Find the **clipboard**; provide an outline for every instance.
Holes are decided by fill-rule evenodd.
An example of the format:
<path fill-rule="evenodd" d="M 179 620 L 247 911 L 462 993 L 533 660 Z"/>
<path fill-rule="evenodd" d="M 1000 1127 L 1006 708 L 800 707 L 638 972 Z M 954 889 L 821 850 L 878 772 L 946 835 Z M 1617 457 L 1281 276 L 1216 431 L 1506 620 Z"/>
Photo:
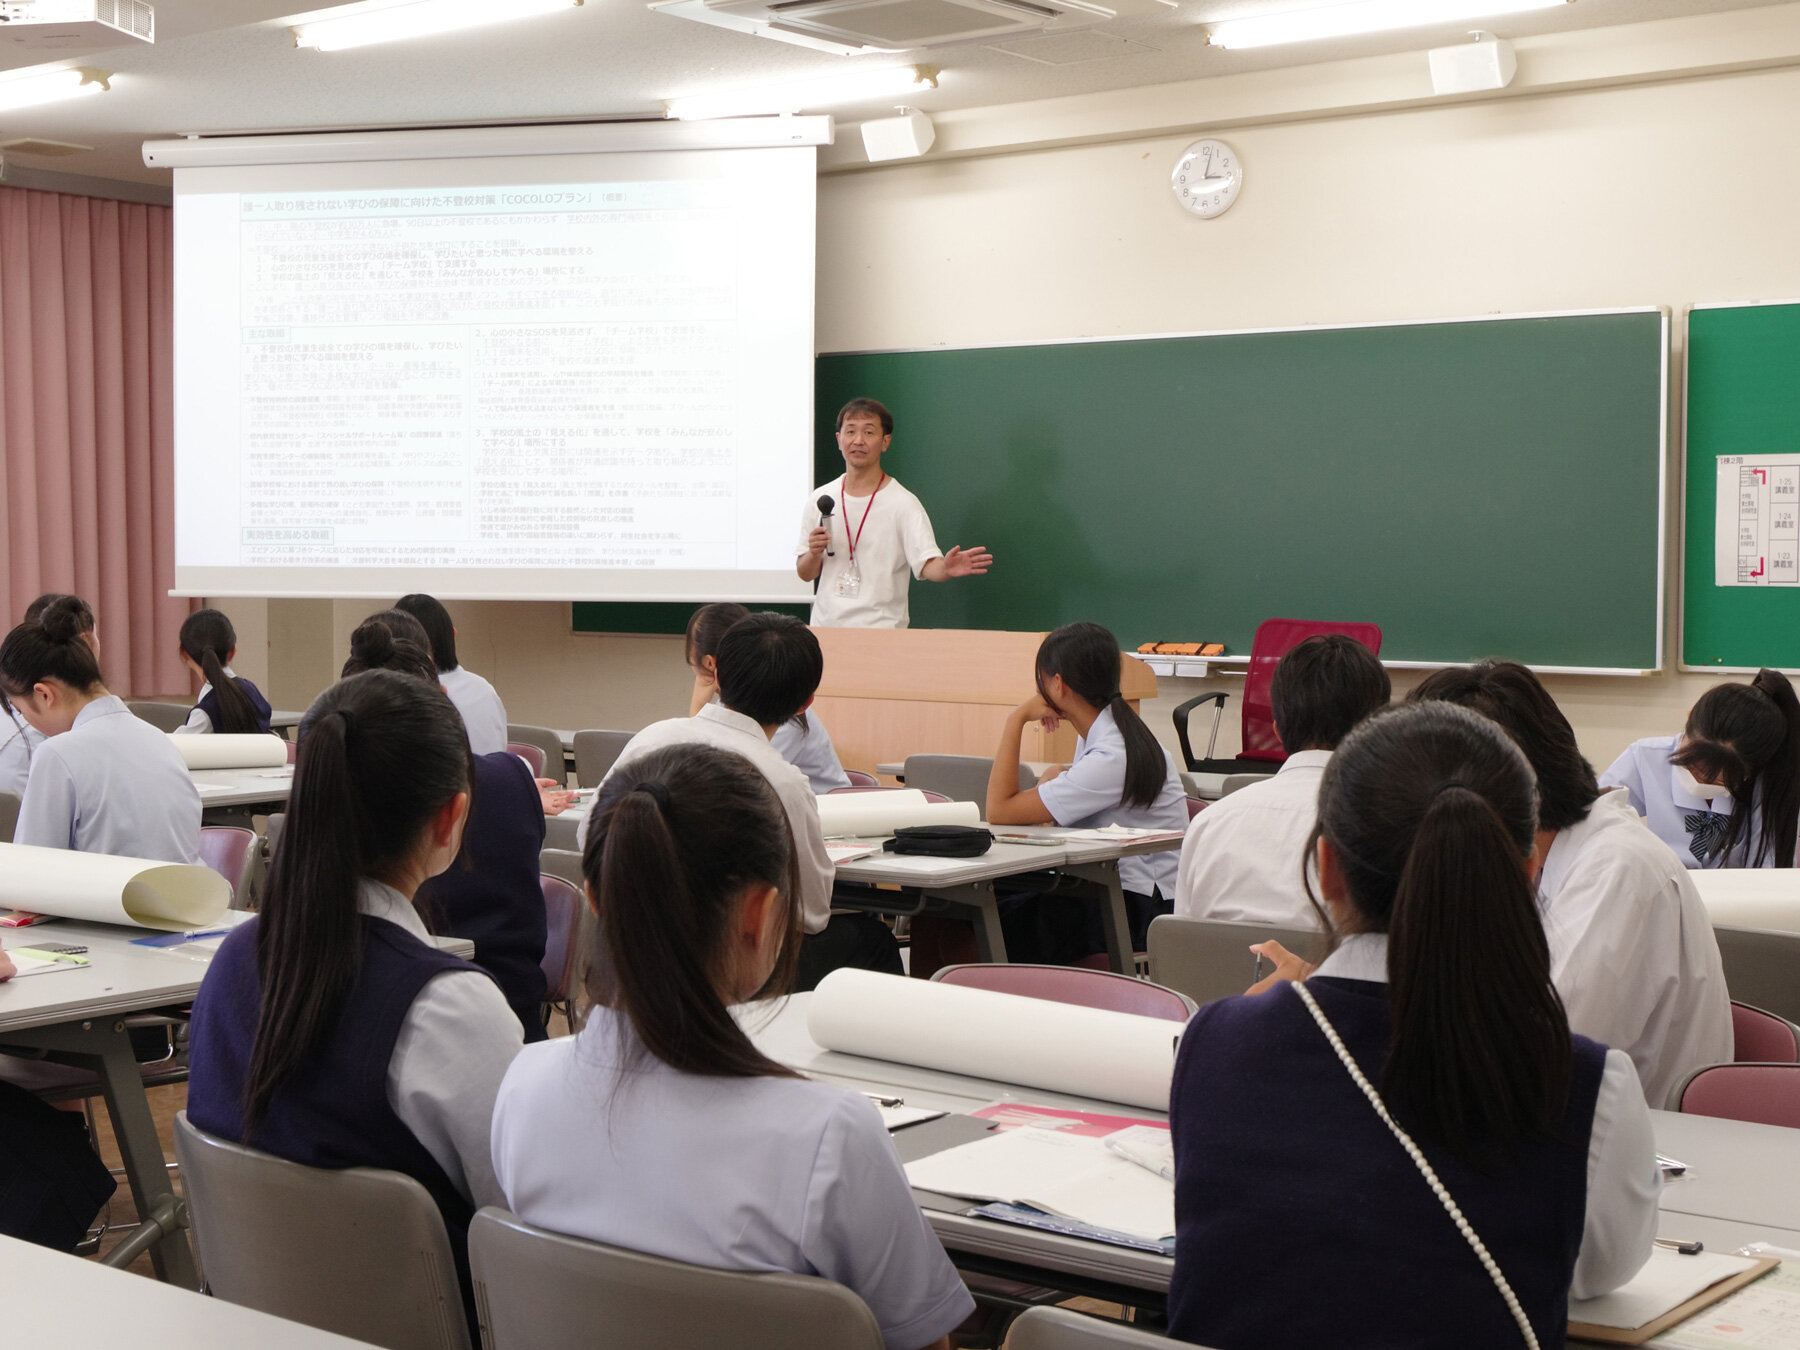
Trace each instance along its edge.
<path fill-rule="evenodd" d="M 1569 1321 L 1567 1328 L 1568 1339 L 1627 1346 L 1638 1346 L 1765 1275 L 1780 1264 L 1779 1257 L 1763 1257 L 1751 1267 L 1708 1287 L 1690 1299 L 1649 1322 L 1635 1328 L 1619 1328 Z"/>

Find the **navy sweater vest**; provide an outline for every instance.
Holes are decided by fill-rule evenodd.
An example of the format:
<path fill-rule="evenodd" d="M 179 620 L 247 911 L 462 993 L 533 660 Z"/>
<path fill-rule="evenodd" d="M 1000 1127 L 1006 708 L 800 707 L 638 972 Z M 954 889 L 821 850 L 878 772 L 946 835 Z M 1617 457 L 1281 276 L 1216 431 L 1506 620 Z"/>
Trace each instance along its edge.
<path fill-rule="evenodd" d="M 252 730 L 269 734 L 272 712 L 271 705 L 256 686 L 249 680 L 239 677 L 235 680 L 241 691 L 249 698 L 256 715 L 256 727 Z M 198 700 L 196 706 L 209 717 L 214 732 L 222 731 L 222 719 L 217 691 L 209 688 L 204 696 Z"/>
<path fill-rule="evenodd" d="M 261 1003 L 256 946 L 257 919 L 245 921 L 226 939 L 211 964 L 194 1005 L 190 1031 L 189 1118 L 200 1129 L 304 1165 L 334 1169 L 362 1166 L 402 1171 L 423 1184 L 442 1212 L 467 1297 L 467 1233 L 473 1210 L 432 1155 L 391 1108 L 387 1094 L 388 1069 L 394 1045 L 410 1007 L 427 981 L 443 972 L 477 968 L 423 942 L 393 923 L 364 915 L 361 973 L 318 1049 L 275 1093 L 253 1139 L 244 1139 L 243 1102 Z"/>
<path fill-rule="evenodd" d="M 546 1039 L 542 1006 L 548 989 L 542 965 L 546 944 L 546 912 L 539 875 L 540 857 L 546 835 L 545 817 L 536 783 L 524 761 L 507 751 L 475 756 L 470 815 L 462 852 L 446 871 L 427 881 L 418 891 L 417 903 L 435 932 L 469 939 L 475 943 L 474 961 L 493 976 L 522 1024 L 526 1043 Z"/>
<path fill-rule="evenodd" d="M 1405 1151 L 1374 1112 L 1291 987 L 1284 985 L 1260 996 L 1227 998 L 1202 1008 L 1182 1038 L 1171 1093 L 1171 1123 L 1177 1155 L 1177 1247 L 1169 1301 L 1171 1336 L 1223 1350 L 1286 1350 L 1297 1345 L 1376 1350 L 1517 1350 L 1522 1336 L 1491 1279 Z M 1531 1143 L 1500 1173 L 1471 1170 L 1441 1148 L 1420 1142 L 1425 1155 L 1512 1285 L 1545 1350 L 1565 1343 L 1566 1299 L 1584 1228 L 1589 1138 L 1606 1049 L 1576 1035 L 1571 1095 L 1558 1140 Z M 1326 977 L 1307 983 L 1368 1079 L 1378 1085 L 1390 1027 L 1385 985 Z"/>

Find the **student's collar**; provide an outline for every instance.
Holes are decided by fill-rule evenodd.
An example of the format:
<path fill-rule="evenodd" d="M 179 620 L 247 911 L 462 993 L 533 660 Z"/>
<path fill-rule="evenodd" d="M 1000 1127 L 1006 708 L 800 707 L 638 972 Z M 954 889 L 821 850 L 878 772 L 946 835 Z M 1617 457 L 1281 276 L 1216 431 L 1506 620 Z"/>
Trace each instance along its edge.
<path fill-rule="evenodd" d="M 1337 947 L 1314 971 L 1313 975 L 1383 983 L 1388 983 L 1387 962 L 1388 936 L 1383 933 L 1354 933 L 1343 938 Z"/>
<path fill-rule="evenodd" d="M 1286 758 L 1277 770 L 1277 774 L 1284 773 L 1291 769 L 1322 769 L 1330 760 L 1332 752 L 1328 750 L 1309 749 L 1294 752 Z"/>
<path fill-rule="evenodd" d="M 428 940 L 429 933 L 414 904 L 395 888 L 372 878 L 364 877 L 359 883 L 358 904 L 359 913 L 391 922 L 422 940 Z"/>
<path fill-rule="evenodd" d="M 706 705 L 694 715 L 697 719 L 706 720 L 755 737 L 766 743 L 769 739 L 761 725 L 749 717 L 715 701 Z"/>
<path fill-rule="evenodd" d="M 93 720 L 103 717 L 122 713 L 130 715 L 129 710 L 121 698 L 116 695 L 109 694 L 88 702 L 77 714 L 71 724 L 71 730 Z"/>

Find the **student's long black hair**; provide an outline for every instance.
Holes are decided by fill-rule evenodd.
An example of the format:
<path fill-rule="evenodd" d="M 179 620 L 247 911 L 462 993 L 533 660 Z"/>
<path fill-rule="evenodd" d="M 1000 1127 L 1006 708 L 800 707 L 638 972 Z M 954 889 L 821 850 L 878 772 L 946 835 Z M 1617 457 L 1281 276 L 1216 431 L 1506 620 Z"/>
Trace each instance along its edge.
<path fill-rule="evenodd" d="M 36 684 L 48 680 L 57 680 L 81 695 L 105 689 L 96 654 L 83 635 L 93 630 L 92 612 L 79 597 L 64 595 L 53 597 L 35 619 L 29 619 L 13 628 L 0 643 L 0 686 L 9 698 L 26 698 Z"/>
<path fill-rule="evenodd" d="M 273 1097 L 328 1033 L 361 969 L 362 927 L 357 903 L 362 879 L 390 876 L 421 848 L 431 819 L 469 783 L 470 762 L 466 732 L 449 699 L 437 685 L 391 671 L 371 671 L 340 681 L 318 697 L 301 722 L 298 756 L 283 836 L 272 863 L 268 892 L 258 919 L 257 952 L 261 997 L 253 1054 L 244 1091 L 245 1138 L 250 1142 Z"/>
<path fill-rule="evenodd" d="M 714 747 L 688 743 L 636 758 L 609 774 L 595 806 L 582 861 L 588 893 L 597 915 L 586 982 L 591 1000 L 623 1015 L 635 1035 L 630 1055 L 649 1055 L 682 1072 L 723 1077 L 799 1076 L 757 1050 L 715 988 L 730 959 L 731 927 L 736 901 L 748 885 L 774 885 L 784 911 L 780 957 L 760 996 L 783 994 L 792 984 L 801 938 L 799 861 L 785 811 L 767 779 L 742 756 Z"/>
<path fill-rule="evenodd" d="M 1110 709 L 1125 746 L 1126 765 L 1122 805 L 1143 807 L 1153 804 L 1167 780 L 1167 759 L 1157 739 L 1121 694 L 1122 653 L 1112 632 L 1097 623 L 1079 622 L 1060 627 L 1046 636 L 1036 656 L 1036 685 L 1049 702 L 1046 686 L 1050 676 L 1059 676 L 1072 691 L 1097 710 Z"/>
<path fill-rule="evenodd" d="M 179 643 L 181 651 L 201 669 L 217 700 L 220 722 L 215 731 L 230 734 L 253 733 L 261 731 L 256 709 L 236 678 L 226 674 L 224 667 L 236 644 L 235 631 L 228 617 L 217 609 L 201 609 L 189 615 L 180 628 Z"/>
<path fill-rule="evenodd" d="M 1354 912 L 1344 931 L 1387 933 L 1391 1034 L 1382 1076 L 1382 1096 L 1408 1126 L 1476 1166 L 1497 1161 L 1526 1139 L 1553 1135 L 1567 1103 L 1573 1053 L 1565 1010 L 1551 982 L 1549 951 L 1527 869 L 1537 827 L 1535 775 L 1520 750 L 1495 723 L 1464 708 L 1436 700 L 1377 713 L 1348 734 L 1323 772 L 1314 839 L 1325 837 L 1338 857 Z"/>
<path fill-rule="evenodd" d="M 440 672 L 453 670 L 459 665 L 454 624 L 446 608 L 432 595 L 421 593 L 411 593 L 400 598 L 393 607 L 414 616 L 423 627 L 431 650 Z"/>
<path fill-rule="evenodd" d="M 1752 812 L 1760 806 L 1762 820 L 1750 866 L 1759 867 L 1771 855 L 1777 867 L 1793 867 L 1800 824 L 1800 701 L 1787 677 L 1778 670 L 1765 668 L 1748 684 L 1719 684 L 1702 695 L 1688 717 L 1684 740 L 1671 761 L 1732 790 L 1733 807 L 1721 853 L 1727 855 L 1742 841 L 1748 846 Z"/>

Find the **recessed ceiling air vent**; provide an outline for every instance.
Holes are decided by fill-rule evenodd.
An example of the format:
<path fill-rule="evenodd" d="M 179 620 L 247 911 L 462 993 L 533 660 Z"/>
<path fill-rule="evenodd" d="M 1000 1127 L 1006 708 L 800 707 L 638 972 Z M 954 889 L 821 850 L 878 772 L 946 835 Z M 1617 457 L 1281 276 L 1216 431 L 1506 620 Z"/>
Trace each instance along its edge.
<path fill-rule="evenodd" d="M 1173 7 L 1173 0 L 663 0 L 650 8 L 676 16 L 840 53 L 871 51 L 897 52 L 1093 26 L 1117 18 L 1163 14 Z"/>

